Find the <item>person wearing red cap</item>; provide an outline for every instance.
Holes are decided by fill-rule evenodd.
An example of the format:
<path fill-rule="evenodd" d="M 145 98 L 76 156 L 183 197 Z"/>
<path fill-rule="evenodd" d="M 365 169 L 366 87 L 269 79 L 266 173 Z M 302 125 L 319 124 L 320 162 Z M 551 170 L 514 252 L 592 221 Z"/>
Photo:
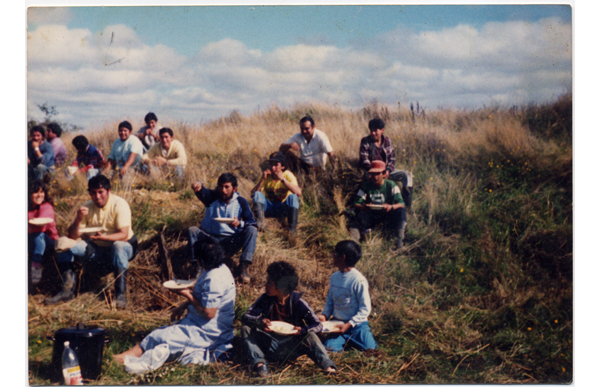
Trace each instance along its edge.
<path fill-rule="evenodd" d="M 350 232 L 353 238 L 358 241 L 363 237 L 366 230 L 372 228 L 377 225 L 382 224 L 386 230 L 391 231 L 395 241 L 395 247 L 398 249 L 402 247 L 406 225 L 406 214 L 404 202 L 399 188 L 394 182 L 384 178 L 384 173 L 386 169 L 386 163 L 380 160 L 375 160 L 371 162 L 371 167 L 368 172 L 369 176 L 368 180 L 363 183 L 358 191 L 353 206 L 357 213 L 353 223 L 350 227 Z"/>

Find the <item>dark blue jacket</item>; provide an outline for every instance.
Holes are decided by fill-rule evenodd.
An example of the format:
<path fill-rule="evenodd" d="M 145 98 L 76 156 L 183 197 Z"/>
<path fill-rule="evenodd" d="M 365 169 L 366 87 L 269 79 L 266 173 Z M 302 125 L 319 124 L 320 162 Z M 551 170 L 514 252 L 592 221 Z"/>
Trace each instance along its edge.
<path fill-rule="evenodd" d="M 247 201 L 236 192 L 233 195 L 228 204 L 221 200 L 217 190 L 209 190 L 203 186 L 201 190 L 196 192 L 196 196 L 205 205 L 206 209 L 205 214 L 200 226 L 202 230 L 212 235 L 227 236 L 241 232 L 245 227 L 250 226 L 257 227 L 254 216 Z M 240 227 L 234 228 L 227 224 L 217 222 L 213 219 L 219 217 L 226 218 L 236 216 L 240 221 Z"/>
<path fill-rule="evenodd" d="M 300 335 L 304 335 L 309 332 L 320 333 L 323 327 L 318 317 L 306 301 L 301 298 L 302 294 L 294 291 L 290 295 L 289 299 L 290 305 L 290 315 L 285 322 L 302 328 Z M 254 303 L 242 317 L 242 324 L 252 327 L 259 327 L 265 317 L 266 318 L 273 321 L 273 308 L 275 303 L 277 303 L 277 297 L 271 297 L 264 293 Z"/>

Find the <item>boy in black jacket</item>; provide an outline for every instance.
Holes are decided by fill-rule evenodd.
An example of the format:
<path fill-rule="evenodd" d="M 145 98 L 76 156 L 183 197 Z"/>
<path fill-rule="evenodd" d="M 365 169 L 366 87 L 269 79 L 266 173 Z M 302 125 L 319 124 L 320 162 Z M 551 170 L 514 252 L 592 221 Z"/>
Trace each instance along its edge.
<path fill-rule="evenodd" d="M 298 283 L 298 277 L 294 267 L 287 262 L 279 261 L 270 264 L 267 269 L 267 282 L 265 286 L 265 294 L 261 295 L 242 317 L 242 337 L 247 358 L 257 376 L 264 377 L 270 376 L 267 359 L 278 361 L 292 360 L 306 353 L 315 363 L 328 372 L 336 372 L 335 364 L 328 356 L 326 350 L 316 334 L 322 331 L 322 324 L 317 316 L 305 300 L 301 299 L 302 294 L 294 291 Z M 271 329 L 272 321 L 283 321 L 294 326 L 293 331 L 286 335 L 280 335 Z"/>

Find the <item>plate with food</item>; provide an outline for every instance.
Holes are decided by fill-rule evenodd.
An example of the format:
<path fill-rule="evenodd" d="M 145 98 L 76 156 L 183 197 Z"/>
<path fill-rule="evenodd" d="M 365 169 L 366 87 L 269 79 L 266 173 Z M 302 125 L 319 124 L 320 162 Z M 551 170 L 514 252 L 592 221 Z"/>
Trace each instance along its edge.
<path fill-rule="evenodd" d="M 293 325 L 282 321 L 271 321 L 271 325 L 269 327 L 273 332 L 284 335 L 292 335 L 296 333 L 296 332 Z"/>
<path fill-rule="evenodd" d="M 98 226 L 96 227 L 88 227 L 80 228 L 79 231 L 80 233 L 85 234 L 94 234 L 101 231 L 104 231 L 104 229 L 102 226 Z"/>
<path fill-rule="evenodd" d="M 330 320 L 331 321 L 326 321 L 322 323 L 323 327 L 323 333 L 332 333 L 339 332 L 340 330 L 340 326 L 344 324 L 342 321 Z"/>
<path fill-rule="evenodd" d="M 68 165 L 67 170 L 71 175 L 75 175 L 75 174 L 78 170 L 78 168 L 74 166 L 69 166 Z"/>
<path fill-rule="evenodd" d="M 235 218 L 228 218 L 218 217 L 213 219 L 217 221 L 217 222 L 227 224 L 233 223 L 235 220 Z"/>
<path fill-rule="evenodd" d="M 41 218 L 34 218 L 29 220 L 29 224 L 37 226 L 43 226 L 51 223 L 54 222 L 54 219 L 50 218 L 39 217 Z"/>
<path fill-rule="evenodd" d="M 384 206 L 380 204 L 367 204 L 368 207 L 372 210 L 383 210 L 384 208 Z"/>
<path fill-rule="evenodd" d="M 163 286 L 168 289 L 184 289 L 188 288 L 193 287 L 196 281 L 197 280 L 181 280 L 173 279 L 175 280 L 170 280 L 163 283 Z"/>

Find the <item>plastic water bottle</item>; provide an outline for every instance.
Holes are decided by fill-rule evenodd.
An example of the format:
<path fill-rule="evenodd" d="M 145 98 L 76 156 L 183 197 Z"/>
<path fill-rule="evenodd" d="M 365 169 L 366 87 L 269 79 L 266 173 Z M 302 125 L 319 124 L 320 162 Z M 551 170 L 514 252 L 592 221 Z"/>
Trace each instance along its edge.
<path fill-rule="evenodd" d="M 64 349 L 62 359 L 62 366 L 65 385 L 83 385 L 83 383 L 80 366 L 75 351 L 69 347 L 69 341 L 64 341 Z"/>

